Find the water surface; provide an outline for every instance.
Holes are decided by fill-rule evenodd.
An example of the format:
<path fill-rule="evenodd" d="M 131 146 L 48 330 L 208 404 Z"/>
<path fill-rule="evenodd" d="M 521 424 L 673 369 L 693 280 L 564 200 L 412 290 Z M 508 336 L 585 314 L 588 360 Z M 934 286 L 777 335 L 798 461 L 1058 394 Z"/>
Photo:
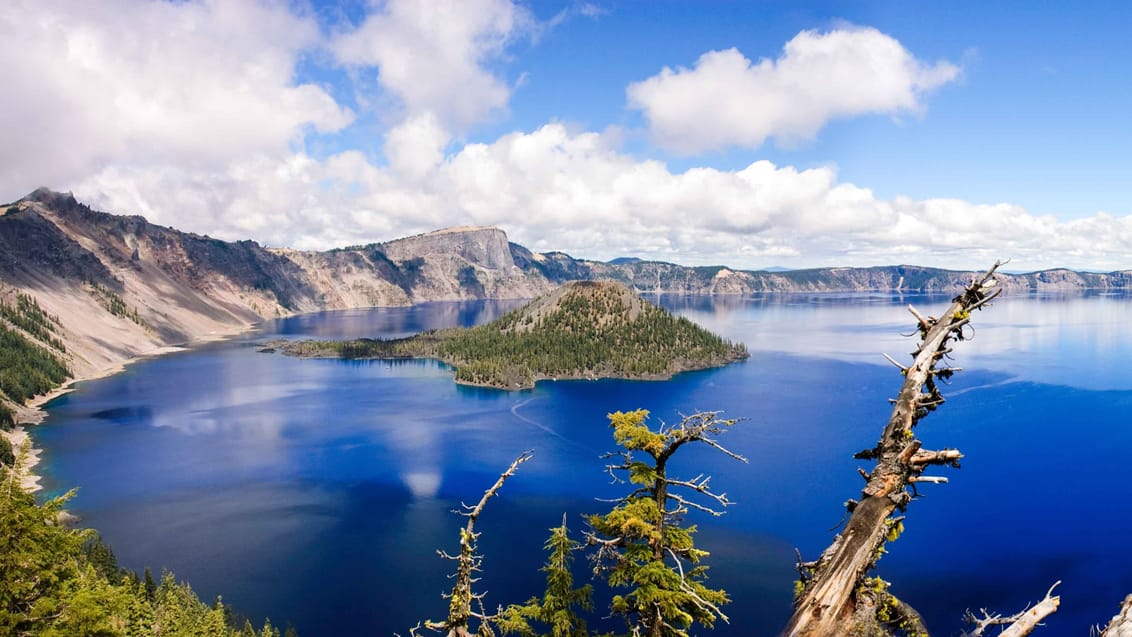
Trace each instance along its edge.
<path fill-rule="evenodd" d="M 605 414 L 644 407 L 667 422 L 702 409 L 744 419 L 722 442 L 751 460 L 745 465 L 697 448 L 677 456 L 676 471 L 689 476 L 704 470 L 738 503 L 719 519 L 697 518 L 700 545 L 713 552 L 711 583 L 732 593 L 731 624 L 717 626 L 718 635 L 776 634 L 789 615 L 795 546 L 811 560 L 828 544 L 848 498 L 860 497 L 854 452 L 875 444 L 901 379 L 880 353 L 907 360 L 912 319 L 903 306 L 912 301 L 924 312 L 940 311 L 947 300 L 885 295 L 792 295 L 749 298 L 663 297 L 662 304 L 723 335 L 748 344 L 750 360 L 721 369 L 683 374 L 668 382 L 598 381 L 541 382 L 534 390 L 513 393 L 455 386 L 450 368 L 434 362 L 303 360 L 256 352 L 255 344 L 271 338 L 404 336 L 423 329 L 488 321 L 514 304 L 483 302 L 313 314 L 267 323 L 259 332 L 133 365 L 114 377 L 87 382 L 49 405 L 47 424 L 35 431 L 49 488 L 82 487 L 72 508 L 111 543 L 125 567 L 171 568 L 207 599 L 219 595 L 252 617 L 293 623 L 303 635 L 388 635 L 444 614 L 447 564 L 435 549 L 457 550 L 458 518 L 448 511 L 472 501 L 526 448 L 537 452 L 487 509 L 480 523 L 488 606 L 518 602 L 541 590 L 542 542 L 563 517 L 579 532 L 582 513 L 599 512 L 624 488 L 611 484 L 598 455 L 613 448 Z M 1132 494 L 1125 457 L 1132 435 L 1126 419 L 1132 404 L 1131 299 L 1121 296 L 1010 297 L 974 317 L 974 339 L 956 346 L 957 374 L 944 407 L 925 420 L 920 433 L 928 448 L 959 447 L 967 457 L 946 486 L 925 486 L 909 509 L 905 534 L 881 561 L 879 571 L 898 595 L 923 612 L 934 634 L 958 634 L 966 607 L 1013 613 L 1061 579 L 1062 609 L 1048 621 L 1050 634 L 1084 633 L 1089 625 L 1106 622 L 1132 587 Z"/>

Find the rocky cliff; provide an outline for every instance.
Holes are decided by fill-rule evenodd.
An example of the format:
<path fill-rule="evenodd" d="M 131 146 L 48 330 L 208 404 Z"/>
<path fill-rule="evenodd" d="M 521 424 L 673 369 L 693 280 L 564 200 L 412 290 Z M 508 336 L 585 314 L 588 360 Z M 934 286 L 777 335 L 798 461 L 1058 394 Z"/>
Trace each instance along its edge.
<path fill-rule="evenodd" d="M 72 374 L 84 378 L 143 353 L 198 338 L 229 334 L 261 320 L 300 312 L 479 298 L 534 298 L 569 280 L 606 280 L 622 282 L 637 292 L 728 295 L 783 292 L 870 291 L 955 291 L 971 279 L 972 273 L 911 266 L 818 269 L 781 272 L 743 271 L 721 266 L 691 267 L 626 258 L 610 263 L 581 260 L 559 252 L 539 254 L 509 242 L 502 229 L 473 227 L 453 228 L 391 241 L 320 252 L 265 248 L 253 241 L 227 242 L 152 224 L 138 216 L 124 216 L 95 211 L 68 195 L 42 189 L 0 209 L 0 294 L 29 293 L 59 321 Z M 1007 291 L 1065 292 L 1089 289 L 1120 290 L 1132 287 L 1132 272 L 1092 273 L 1055 270 L 1000 277 Z"/>
<path fill-rule="evenodd" d="M 302 312 L 377 306 L 401 306 L 430 301 L 484 298 L 532 298 L 555 287 L 556 283 L 534 270 L 518 267 L 504 231 L 492 228 L 455 228 L 383 243 L 319 252 L 264 248 L 254 241 L 227 242 L 152 224 L 138 216 L 124 216 L 95 211 L 66 194 L 41 189 L 12 204 L 0 207 L 0 293 L 29 292 L 50 314 L 58 316 L 72 374 L 86 378 L 141 354 L 200 338 L 230 334 L 260 320 Z"/>

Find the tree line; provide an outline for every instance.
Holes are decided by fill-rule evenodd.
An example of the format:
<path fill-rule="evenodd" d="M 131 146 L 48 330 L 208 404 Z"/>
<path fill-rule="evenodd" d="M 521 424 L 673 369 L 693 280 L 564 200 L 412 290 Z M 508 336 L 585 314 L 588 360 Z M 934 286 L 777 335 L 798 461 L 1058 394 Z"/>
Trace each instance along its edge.
<path fill-rule="evenodd" d="M 44 311 L 33 296 L 25 293 L 17 293 L 15 306 L 0 300 L 0 317 L 6 320 L 12 325 L 23 330 L 31 336 L 58 351 L 65 353 L 65 346 L 56 336 L 56 329 L 59 325 L 59 318 Z"/>
<path fill-rule="evenodd" d="M 218 598 L 213 604 L 203 603 L 189 585 L 166 571 L 157 583 L 147 569 L 143 576 L 119 567 L 112 551 L 90 529 L 76 529 L 61 522 L 60 513 L 73 492 L 38 505 L 33 495 L 20 488 L 14 462 L 0 465 L 0 634 L 16 637 L 296 637 L 293 628 L 282 633 L 268 621 L 257 631 L 247 619 L 241 619 Z"/>
<path fill-rule="evenodd" d="M 70 372 L 62 356 L 65 351 L 64 345 L 56 335 L 59 324 L 58 318 L 43 311 L 33 296 L 23 293 L 17 293 L 15 305 L 0 300 L 0 397 L 21 404 L 31 397 L 45 393 L 53 389 L 69 378 Z M 13 424 L 11 410 L 0 401 L 0 426 Z"/>

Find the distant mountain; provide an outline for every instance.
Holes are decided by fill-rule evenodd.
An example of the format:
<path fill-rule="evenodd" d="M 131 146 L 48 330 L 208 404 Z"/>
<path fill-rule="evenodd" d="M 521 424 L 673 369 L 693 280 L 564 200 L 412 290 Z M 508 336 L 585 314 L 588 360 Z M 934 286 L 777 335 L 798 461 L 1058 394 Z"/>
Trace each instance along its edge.
<path fill-rule="evenodd" d="M 356 359 L 436 358 L 456 367 L 456 381 L 465 384 L 511 389 L 529 388 L 541 379 L 596 379 L 600 378 L 665 379 L 679 372 L 717 367 L 747 358 L 745 345 L 733 344 L 684 319 L 647 302 L 623 284 L 612 282 L 577 281 L 568 283 L 486 325 L 469 328 L 450 328 L 394 340 L 359 339 L 344 341 L 284 341 L 273 343 L 267 350 L 281 349 L 287 354 L 306 357 L 336 357 Z"/>
<path fill-rule="evenodd" d="M 534 298 L 566 282 L 580 280 L 617 281 L 640 293 L 735 295 L 776 292 L 883 291 L 958 291 L 974 274 L 907 265 L 867 268 L 828 268 L 775 272 L 738 270 L 722 266 L 692 267 L 625 257 L 609 263 L 577 259 L 560 252 L 536 253 L 509 241 L 501 229 L 476 227 L 453 228 L 390 241 L 321 252 L 266 248 L 251 240 L 228 242 L 153 224 L 138 216 L 121 216 L 92 210 L 69 195 L 41 189 L 12 204 L 0 207 L 0 300 L 12 304 L 20 293 L 30 294 L 47 313 L 58 318 L 55 335 L 65 347 L 65 362 L 76 378 L 106 370 L 137 355 L 198 338 L 230 334 L 260 320 L 309 311 L 378 306 L 401 306 L 437 300 Z M 1065 269 L 999 277 L 1007 291 L 1123 290 L 1132 287 L 1132 272 L 1077 273 Z"/>
<path fill-rule="evenodd" d="M 641 262 L 643 259 L 636 257 L 618 257 L 605 262 L 611 265 L 622 265 Z"/>

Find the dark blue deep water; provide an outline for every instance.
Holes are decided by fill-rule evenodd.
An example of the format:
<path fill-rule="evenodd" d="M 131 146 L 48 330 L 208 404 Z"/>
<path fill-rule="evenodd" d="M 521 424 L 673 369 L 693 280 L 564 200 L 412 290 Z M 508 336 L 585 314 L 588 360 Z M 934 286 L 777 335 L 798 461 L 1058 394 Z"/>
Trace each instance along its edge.
<path fill-rule="evenodd" d="M 745 465 L 697 448 L 677 456 L 676 469 L 689 477 L 704 469 L 738 504 L 719 520 L 695 516 L 701 546 L 711 551 L 712 583 L 731 592 L 730 625 L 719 624 L 716 635 L 775 635 L 789 615 L 795 546 L 810 560 L 829 543 L 847 498 L 858 497 L 861 483 L 851 454 L 876 442 L 901 378 L 880 353 L 906 359 L 911 347 L 908 301 L 931 313 L 944 299 L 824 295 L 755 298 L 663 298 L 662 304 L 749 347 L 751 359 L 723 369 L 685 374 L 667 382 L 544 382 L 532 391 L 514 393 L 457 387 L 447 367 L 431 362 L 355 362 L 295 359 L 255 351 L 267 338 L 397 336 L 433 327 L 488 321 L 515 304 L 477 303 L 324 313 L 267 323 L 256 333 L 135 364 L 114 377 L 88 382 L 50 404 L 48 422 L 35 430 L 49 493 L 80 486 L 71 508 L 108 540 L 127 568 L 173 569 L 207 600 L 217 595 L 257 621 L 290 622 L 304 635 L 389 635 L 445 613 L 448 565 L 435 550 L 457 551 L 458 518 L 448 511 L 476 499 L 518 453 L 533 448 L 537 454 L 488 506 L 480 524 L 488 606 L 524 600 L 541 589 L 542 542 L 563 517 L 580 532 L 581 514 L 605 510 L 593 497 L 616 497 L 598 455 L 613 448 L 605 414 L 642 407 L 666 421 L 702 409 L 746 419 L 722 441 L 751 460 Z M 1109 618 L 1132 587 L 1132 491 L 1127 451 L 1132 448 L 1132 299 L 1120 296 L 1028 297 L 1011 297 L 975 317 L 975 338 L 956 347 L 957 374 L 946 405 L 923 421 L 920 432 L 927 448 L 958 447 L 966 454 L 962 470 L 941 470 L 952 483 L 926 487 L 908 510 L 905 533 L 878 565 L 894 591 L 922 612 L 934 634 L 957 634 L 966 608 L 1014 612 L 1061 579 L 1062 609 L 1050 619 L 1045 634 L 1080 634 Z"/>

